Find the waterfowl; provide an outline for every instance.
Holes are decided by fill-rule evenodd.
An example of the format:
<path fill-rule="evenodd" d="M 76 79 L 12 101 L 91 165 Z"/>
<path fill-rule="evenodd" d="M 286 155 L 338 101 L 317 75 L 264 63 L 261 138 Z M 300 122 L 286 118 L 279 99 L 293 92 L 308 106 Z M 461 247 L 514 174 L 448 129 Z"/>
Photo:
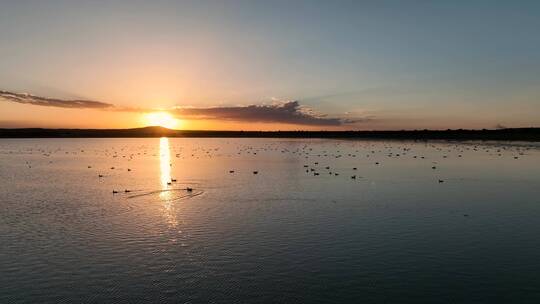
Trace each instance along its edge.
<path fill-rule="evenodd" d="M 115 190 L 112 191 L 113 194 L 117 194 L 119 192 Z"/>
<path fill-rule="evenodd" d="M 192 188 L 188 187 L 186 189 L 187 192 L 191 192 L 194 190 Z"/>
<path fill-rule="evenodd" d="M 258 171 L 253 171 L 253 174 L 258 174 Z"/>

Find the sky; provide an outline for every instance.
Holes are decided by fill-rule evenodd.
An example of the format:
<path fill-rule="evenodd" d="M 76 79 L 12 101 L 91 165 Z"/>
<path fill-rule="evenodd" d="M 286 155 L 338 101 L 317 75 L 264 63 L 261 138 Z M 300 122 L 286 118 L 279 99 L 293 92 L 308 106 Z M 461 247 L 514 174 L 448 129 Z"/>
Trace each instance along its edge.
<path fill-rule="evenodd" d="M 540 1 L 276 1 L 154 1 L 0 0 L 0 127 L 101 128 L 130 128 L 156 124 L 181 129 L 264 130 L 356 130 L 540 127 Z"/>

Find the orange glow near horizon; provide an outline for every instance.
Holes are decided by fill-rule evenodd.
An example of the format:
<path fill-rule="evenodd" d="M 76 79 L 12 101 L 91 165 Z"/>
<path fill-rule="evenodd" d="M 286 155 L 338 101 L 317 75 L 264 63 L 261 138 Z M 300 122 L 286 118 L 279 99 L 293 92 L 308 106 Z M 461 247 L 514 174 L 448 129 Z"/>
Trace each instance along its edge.
<path fill-rule="evenodd" d="M 151 113 L 145 114 L 143 120 L 144 120 L 144 124 L 148 126 L 159 126 L 171 129 L 176 129 L 174 128 L 180 127 L 179 126 L 181 122 L 168 113 L 166 112 L 155 112 Z"/>
<path fill-rule="evenodd" d="M 238 121 L 219 119 L 211 119 L 187 116 L 180 119 L 176 118 L 166 110 L 160 110 L 149 112 L 130 111 L 126 112 L 95 109 L 84 109 L 53 107 L 40 107 L 29 104 L 15 103 L 9 103 L 0 98 L 0 128 L 56 128 L 79 129 L 120 129 L 145 127 L 155 125 L 173 129 L 192 130 L 271 131 L 284 130 L 306 130 L 310 131 L 329 130 L 369 130 L 432 129 L 476 129 L 489 128 L 496 125 L 499 116 L 485 114 L 482 120 L 467 118 L 465 113 L 459 111 L 459 116 L 451 115 L 430 115 L 426 112 L 415 112 L 414 117 L 411 113 L 389 114 L 378 119 L 355 125 L 346 124 L 338 126 L 297 125 L 280 123 L 247 121 Z M 509 109 L 505 112 L 521 118 L 512 123 L 508 123 L 506 127 L 514 127 L 535 126 L 534 122 L 527 117 L 518 115 L 521 110 L 525 109 L 530 113 L 534 113 L 534 109 L 530 108 Z M 149 104 L 146 106 L 142 105 L 141 108 L 155 108 L 163 106 Z"/>

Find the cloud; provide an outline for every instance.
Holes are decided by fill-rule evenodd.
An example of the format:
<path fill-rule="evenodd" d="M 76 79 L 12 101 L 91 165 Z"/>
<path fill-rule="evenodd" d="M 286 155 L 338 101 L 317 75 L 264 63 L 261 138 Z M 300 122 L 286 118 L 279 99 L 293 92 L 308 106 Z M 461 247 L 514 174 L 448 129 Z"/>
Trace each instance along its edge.
<path fill-rule="evenodd" d="M 289 101 L 270 105 L 254 105 L 242 106 L 220 107 L 194 108 L 176 108 L 170 112 L 179 117 L 184 118 L 225 120 L 249 122 L 280 123 L 302 125 L 339 126 L 344 124 L 353 123 L 364 121 L 364 119 L 348 119 L 327 117 L 326 115 L 318 114 L 307 108 L 302 107 L 298 101 Z"/>
<path fill-rule="evenodd" d="M 0 98 L 10 102 L 33 105 L 77 109 L 93 109 L 126 112 L 137 112 L 144 113 L 156 111 L 166 111 L 174 115 L 179 118 L 194 119 L 221 120 L 229 121 L 246 122 L 277 123 L 300 125 L 321 126 L 338 126 L 372 120 L 368 118 L 354 119 L 333 117 L 318 113 L 306 107 L 300 105 L 299 101 L 287 101 L 270 104 L 239 106 L 207 107 L 202 108 L 192 107 L 177 107 L 170 109 L 147 109 L 141 108 L 119 107 L 112 104 L 98 101 L 71 99 L 62 99 L 42 97 L 25 93 L 17 93 L 0 90 Z"/>
<path fill-rule="evenodd" d="M 97 101 L 85 100 L 70 100 L 42 97 L 25 93 L 17 93 L 6 91 L 0 90 L 0 97 L 8 101 L 24 104 L 28 104 L 41 106 L 45 106 L 67 108 L 73 108 L 82 109 L 86 108 L 93 109 L 111 109 L 115 106 L 112 104 Z"/>

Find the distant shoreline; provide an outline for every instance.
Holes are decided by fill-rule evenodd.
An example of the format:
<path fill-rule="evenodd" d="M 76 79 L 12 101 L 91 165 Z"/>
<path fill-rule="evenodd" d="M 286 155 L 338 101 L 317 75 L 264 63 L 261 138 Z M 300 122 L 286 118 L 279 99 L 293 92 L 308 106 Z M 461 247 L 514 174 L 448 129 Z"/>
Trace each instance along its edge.
<path fill-rule="evenodd" d="M 172 130 L 160 127 L 144 127 L 146 128 L 123 129 L 54 129 L 34 128 L 0 129 L 0 138 L 137 138 L 160 137 L 207 138 L 312 138 L 357 139 L 391 139 L 414 140 L 492 140 L 515 141 L 540 141 L 540 128 L 513 128 L 490 130 L 466 130 L 462 129 L 454 130 L 413 130 L 379 131 L 220 131 L 188 130 Z"/>

